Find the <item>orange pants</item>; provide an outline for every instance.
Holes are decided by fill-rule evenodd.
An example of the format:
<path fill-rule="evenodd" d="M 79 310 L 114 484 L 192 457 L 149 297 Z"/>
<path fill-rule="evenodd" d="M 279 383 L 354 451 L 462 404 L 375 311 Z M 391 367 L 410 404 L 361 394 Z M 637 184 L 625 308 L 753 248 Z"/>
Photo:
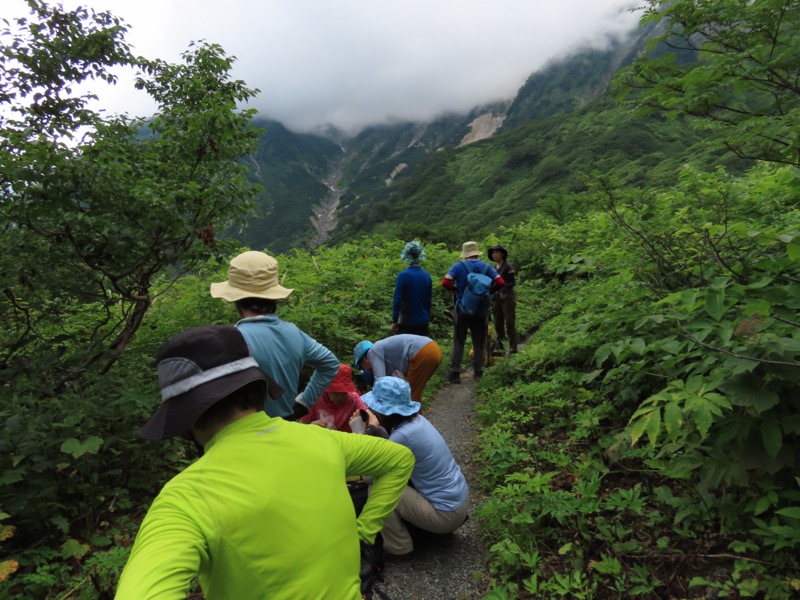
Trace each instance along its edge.
<path fill-rule="evenodd" d="M 442 353 L 440 347 L 435 341 L 431 341 L 420 349 L 410 360 L 408 371 L 406 377 L 411 389 L 411 398 L 415 401 L 421 402 L 423 392 L 427 383 L 439 366 L 442 360 Z"/>

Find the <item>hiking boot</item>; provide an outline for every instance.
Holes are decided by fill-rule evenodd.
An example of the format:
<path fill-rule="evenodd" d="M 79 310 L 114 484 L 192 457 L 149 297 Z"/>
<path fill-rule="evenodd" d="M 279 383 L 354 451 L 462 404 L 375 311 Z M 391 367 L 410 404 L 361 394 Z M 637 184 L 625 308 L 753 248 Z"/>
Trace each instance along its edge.
<path fill-rule="evenodd" d="M 475 380 L 479 380 L 482 378 L 483 374 L 482 370 L 481 372 L 475 372 L 474 374 L 474 378 Z"/>
<path fill-rule="evenodd" d="M 384 559 L 386 564 L 403 565 L 410 565 L 414 563 L 416 557 L 414 550 L 410 551 L 410 552 L 398 555 L 387 552 L 384 552 Z"/>
<path fill-rule="evenodd" d="M 454 384 L 459 384 L 461 381 L 460 377 L 460 373 L 456 372 L 450 372 L 448 375 L 448 379 L 449 383 Z"/>

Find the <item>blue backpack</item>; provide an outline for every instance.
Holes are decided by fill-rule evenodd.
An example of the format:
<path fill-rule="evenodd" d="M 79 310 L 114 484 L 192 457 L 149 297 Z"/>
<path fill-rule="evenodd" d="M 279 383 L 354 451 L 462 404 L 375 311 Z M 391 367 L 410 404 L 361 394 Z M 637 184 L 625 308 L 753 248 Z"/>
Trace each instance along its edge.
<path fill-rule="evenodd" d="M 490 302 L 490 290 L 492 283 L 492 279 L 488 275 L 489 265 L 482 263 L 481 272 L 472 272 L 470 265 L 465 261 L 462 262 L 467 271 L 466 286 L 460 299 L 456 305 L 457 312 L 461 315 L 471 318 L 482 318 L 487 316 L 489 312 Z"/>

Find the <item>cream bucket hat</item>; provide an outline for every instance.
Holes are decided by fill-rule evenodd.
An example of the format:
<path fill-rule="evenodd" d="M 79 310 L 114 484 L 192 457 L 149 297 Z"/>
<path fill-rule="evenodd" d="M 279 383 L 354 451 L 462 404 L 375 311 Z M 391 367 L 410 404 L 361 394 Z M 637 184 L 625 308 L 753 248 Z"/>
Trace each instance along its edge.
<path fill-rule="evenodd" d="M 483 254 L 479 249 L 478 243 L 474 241 L 466 241 L 462 246 L 461 258 L 465 259 L 472 256 L 479 256 Z"/>
<path fill-rule="evenodd" d="M 254 251 L 249 251 L 241 254 L 232 259 L 228 271 L 228 277 L 227 281 L 211 284 L 210 289 L 211 296 L 233 302 L 246 298 L 259 298 L 275 300 L 286 299 L 295 290 L 282 287 L 278 281 L 278 263 L 274 258 L 262 252 Z"/>

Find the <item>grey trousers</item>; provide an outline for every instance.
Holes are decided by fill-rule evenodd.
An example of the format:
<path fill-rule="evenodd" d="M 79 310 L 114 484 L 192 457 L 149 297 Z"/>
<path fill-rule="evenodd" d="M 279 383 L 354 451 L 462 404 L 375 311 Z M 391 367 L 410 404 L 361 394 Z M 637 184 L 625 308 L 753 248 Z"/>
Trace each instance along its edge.
<path fill-rule="evenodd" d="M 413 551 L 413 541 L 403 521 L 410 523 L 423 530 L 440 534 L 451 533 L 460 527 L 466 520 L 470 503 L 468 496 L 462 506 L 453 511 L 440 511 L 435 509 L 428 500 L 413 488 L 408 485 L 402 494 L 398 505 L 393 513 L 385 520 L 382 532 L 385 551 L 397 555 L 404 554 Z"/>
<path fill-rule="evenodd" d="M 476 375 L 480 376 L 484 368 L 484 352 L 488 323 L 488 317 L 482 318 L 467 318 L 459 316 L 455 309 L 453 313 L 454 331 L 449 373 L 459 375 L 468 331 L 471 336 L 473 354 L 472 358 L 473 370 Z"/>

